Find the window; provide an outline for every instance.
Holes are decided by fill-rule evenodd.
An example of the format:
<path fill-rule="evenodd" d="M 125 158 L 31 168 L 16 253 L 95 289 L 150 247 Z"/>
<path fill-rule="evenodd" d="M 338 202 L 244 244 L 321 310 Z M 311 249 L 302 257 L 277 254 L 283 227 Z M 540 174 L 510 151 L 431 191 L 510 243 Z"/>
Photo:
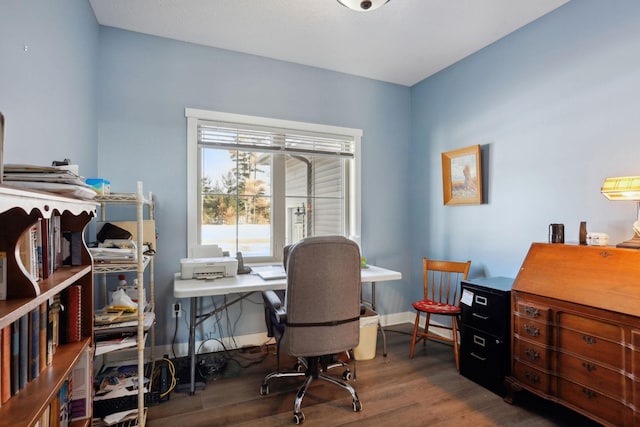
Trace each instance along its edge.
<path fill-rule="evenodd" d="M 360 234 L 359 147 L 362 134 L 360 130 L 191 109 L 186 109 L 188 154 L 188 247 L 192 248 L 216 244 L 233 255 L 240 250 L 245 258 L 252 261 L 273 261 L 281 259 L 283 247 L 305 237 L 336 234 L 348 236 Z"/>

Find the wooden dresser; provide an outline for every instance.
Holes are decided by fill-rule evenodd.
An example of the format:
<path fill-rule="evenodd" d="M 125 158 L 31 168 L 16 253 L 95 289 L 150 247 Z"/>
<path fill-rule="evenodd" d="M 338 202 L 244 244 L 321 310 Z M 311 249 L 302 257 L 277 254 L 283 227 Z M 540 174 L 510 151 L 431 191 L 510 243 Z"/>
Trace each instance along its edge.
<path fill-rule="evenodd" d="M 640 250 L 605 247 L 534 243 L 531 247 L 513 284 L 511 312 L 512 332 L 512 374 L 504 380 L 507 391 L 506 402 L 513 403 L 514 392 L 524 389 L 570 408 L 605 425 L 618 426 L 640 425 Z"/>

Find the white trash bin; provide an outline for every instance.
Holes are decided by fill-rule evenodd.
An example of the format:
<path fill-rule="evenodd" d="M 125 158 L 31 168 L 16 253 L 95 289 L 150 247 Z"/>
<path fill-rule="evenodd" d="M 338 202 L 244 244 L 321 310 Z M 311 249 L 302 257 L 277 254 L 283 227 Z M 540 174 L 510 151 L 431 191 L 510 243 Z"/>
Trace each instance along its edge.
<path fill-rule="evenodd" d="M 355 360 L 369 360 L 375 358 L 377 342 L 377 330 L 379 319 L 379 315 L 375 312 L 369 309 L 367 309 L 364 315 L 360 316 L 360 337 L 358 346 L 353 349 L 353 352 Z"/>

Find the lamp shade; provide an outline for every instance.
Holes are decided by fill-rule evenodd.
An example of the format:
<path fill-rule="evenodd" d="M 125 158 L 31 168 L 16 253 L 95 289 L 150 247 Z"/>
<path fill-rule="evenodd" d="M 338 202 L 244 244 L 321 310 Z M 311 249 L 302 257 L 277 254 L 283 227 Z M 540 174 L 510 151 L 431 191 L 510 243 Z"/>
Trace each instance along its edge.
<path fill-rule="evenodd" d="M 371 11 L 379 8 L 390 1 L 388 0 L 336 0 L 341 4 L 346 7 L 353 10 L 362 12 L 367 11 Z"/>
<path fill-rule="evenodd" d="M 606 178 L 601 190 L 602 193 L 608 200 L 640 201 L 640 176 L 629 176 L 625 177 L 616 177 Z"/>

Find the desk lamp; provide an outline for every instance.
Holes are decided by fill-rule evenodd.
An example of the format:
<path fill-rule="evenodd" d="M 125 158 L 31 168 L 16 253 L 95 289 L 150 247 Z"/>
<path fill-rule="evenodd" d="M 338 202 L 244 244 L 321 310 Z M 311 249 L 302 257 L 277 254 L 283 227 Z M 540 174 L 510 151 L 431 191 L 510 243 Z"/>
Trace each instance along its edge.
<path fill-rule="evenodd" d="M 636 201 L 637 205 L 637 220 L 633 223 L 634 236 L 630 239 L 616 245 L 616 247 L 640 249 L 640 176 L 629 176 L 625 177 L 616 177 L 606 178 L 601 190 L 602 194 L 609 200 Z"/>

